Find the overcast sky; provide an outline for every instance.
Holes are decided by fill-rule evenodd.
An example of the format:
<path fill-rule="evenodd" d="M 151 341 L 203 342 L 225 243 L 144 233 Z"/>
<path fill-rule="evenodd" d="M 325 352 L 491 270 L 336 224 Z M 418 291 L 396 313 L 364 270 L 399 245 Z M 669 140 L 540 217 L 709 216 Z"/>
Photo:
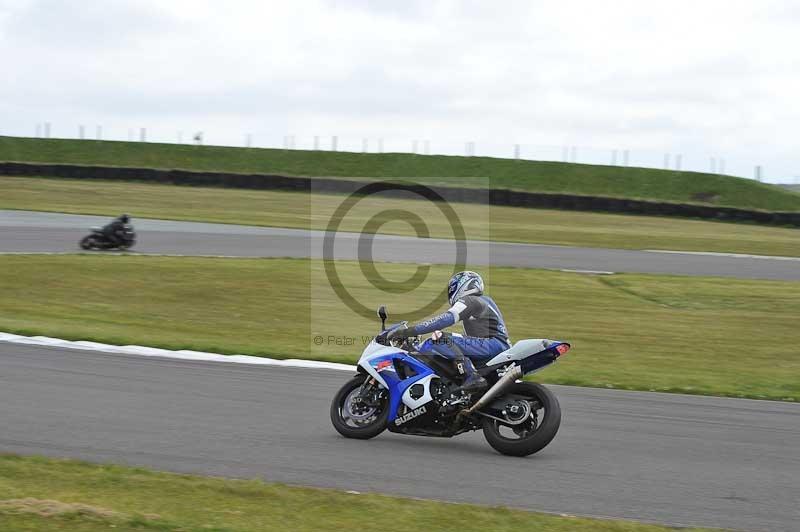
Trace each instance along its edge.
<path fill-rule="evenodd" d="M 383 137 L 385 150 L 411 150 L 413 139 L 430 140 L 430 151 L 463 153 L 465 141 L 475 141 L 477 154 L 512 156 L 514 143 L 522 144 L 522 156 L 560 158 L 563 146 L 576 146 L 577 160 L 609 163 L 612 149 L 630 150 L 630 164 L 663 165 L 664 153 L 682 154 L 683 169 L 709 170 L 710 158 L 724 159 L 725 171 L 751 177 L 755 164 L 762 164 L 769 181 L 800 181 L 800 0 L 692 1 L 390 1 L 106 0 L 100 1 L 0 0 L 0 134 L 33 136 L 37 123 L 51 122 L 53 136 L 77 136 L 80 123 L 91 137 L 100 123 L 105 138 L 124 139 L 146 126 L 149 140 L 173 142 L 202 129 L 208 144 L 243 145 L 248 132 L 256 145 L 281 146 L 284 135 L 295 135 L 297 147 L 310 147 L 316 134 L 324 148 L 338 134 L 340 148 L 361 150 L 363 137 L 372 151 Z"/>

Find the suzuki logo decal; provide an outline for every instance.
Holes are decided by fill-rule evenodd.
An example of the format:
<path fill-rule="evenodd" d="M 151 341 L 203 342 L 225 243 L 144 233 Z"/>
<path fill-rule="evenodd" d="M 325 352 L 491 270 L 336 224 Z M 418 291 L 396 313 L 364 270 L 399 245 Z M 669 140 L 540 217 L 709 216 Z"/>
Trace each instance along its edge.
<path fill-rule="evenodd" d="M 395 419 L 395 425 L 399 426 L 414 418 L 426 413 L 426 406 L 422 406 L 402 416 Z"/>

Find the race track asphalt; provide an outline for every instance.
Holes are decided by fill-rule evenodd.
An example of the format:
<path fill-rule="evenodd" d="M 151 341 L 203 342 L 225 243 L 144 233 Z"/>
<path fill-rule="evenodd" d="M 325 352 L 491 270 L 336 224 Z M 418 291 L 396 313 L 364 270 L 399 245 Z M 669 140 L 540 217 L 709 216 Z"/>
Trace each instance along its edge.
<path fill-rule="evenodd" d="M 800 404 L 552 386 L 563 406 L 562 429 L 550 446 L 535 456 L 522 459 L 495 454 L 478 432 L 447 440 L 384 434 L 370 441 L 346 440 L 333 431 L 328 418 L 329 401 L 338 387 L 351 375 L 347 372 L 186 361 L 0 343 L 0 452 L 35 454 L 146 466 L 158 469 L 326 487 L 575 514 L 629 518 L 680 525 L 706 525 L 748 530 L 796 531 L 800 522 Z"/>
<path fill-rule="evenodd" d="M 800 259 L 738 257 L 684 253 L 664 253 L 660 252 L 474 241 L 467 241 L 466 263 L 477 266 L 489 265 L 572 270 L 715 276 L 780 280 L 800 280 Z M 242 257 L 304 257 L 321 258 L 325 233 L 320 231 L 142 219 L 134 221 L 139 239 L 134 251 L 138 253 L 193 255 L 218 255 Z M 77 244 L 91 226 L 101 225 L 109 221 L 108 217 L 0 210 L 0 252 L 79 252 Z M 380 235 L 373 238 L 372 257 L 375 261 L 455 264 L 456 248 L 454 241 L 448 240 Z M 353 233 L 337 233 L 332 259 L 368 259 L 365 253 L 359 254 L 359 245 L 365 245 L 371 237 Z"/>

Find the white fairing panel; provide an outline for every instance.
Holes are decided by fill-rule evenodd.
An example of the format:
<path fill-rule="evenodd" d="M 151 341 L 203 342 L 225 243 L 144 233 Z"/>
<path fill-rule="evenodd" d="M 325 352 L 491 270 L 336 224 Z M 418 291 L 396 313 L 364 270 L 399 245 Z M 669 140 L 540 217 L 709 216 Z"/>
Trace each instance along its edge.
<path fill-rule="evenodd" d="M 373 339 L 365 348 L 358 362 L 358 365 L 365 369 L 369 375 L 373 377 L 382 384 L 384 388 L 388 388 L 387 383 L 375 369 L 370 362 L 372 359 L 405 351 L 395 347 L 382 345 L 378 343 Z"/>
<path fill-rule="evenodd" d="M 543 339 L 525 339 L 517 342 L 509 349 L 500 353 L 491 359 L 485 364 L 488 366 L 521 360 L 529 356 L 545 351 L 552 342 L 551 340 Z"/>
<path fill-rule="evenodd" d="M 435 375 L 429 375 L 414 383 L 412 387 L 419 383 L 424 386 L 424 394 L 418 399 L 413 399 L 410 394 L 411 386 L 402 394 L 402 402 L 412 410 L 417 408 L 433 400 L 430 389 L 432 378 L 439 378 Z"/>
<path fill-rule="evenodd" d="M 365 348 L 359 361 L 359 364 L 375 357 L 398 352 L 406 352 L 403 350 L 395 347 L 382 345 L 378 343 L 373 339 Z"/>

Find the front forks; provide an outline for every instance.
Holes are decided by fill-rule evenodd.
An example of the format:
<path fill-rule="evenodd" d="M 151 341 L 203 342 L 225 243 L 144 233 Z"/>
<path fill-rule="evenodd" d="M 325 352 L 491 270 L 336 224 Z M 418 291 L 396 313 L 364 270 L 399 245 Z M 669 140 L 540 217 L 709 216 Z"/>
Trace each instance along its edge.
<path fill-rule="evenodd" d="M 370 376 L 361 386 L 358 395 L 353 399 L 356 401 L 369 407 L 377 408 L 381 406 L 381 399 L 382 389 L 374 378 Z"/>

